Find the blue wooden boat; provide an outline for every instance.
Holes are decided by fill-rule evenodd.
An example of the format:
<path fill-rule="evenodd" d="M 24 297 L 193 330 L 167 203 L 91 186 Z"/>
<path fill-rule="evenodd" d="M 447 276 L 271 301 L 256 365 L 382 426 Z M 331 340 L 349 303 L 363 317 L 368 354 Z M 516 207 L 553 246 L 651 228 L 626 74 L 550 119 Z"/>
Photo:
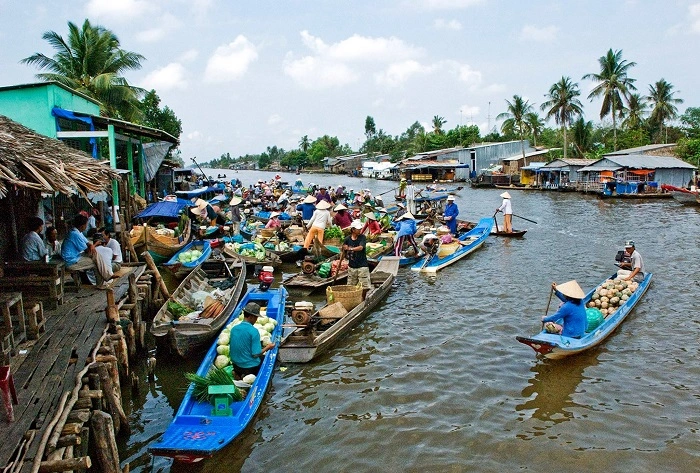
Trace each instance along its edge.
<path fill-rule="evenodd" d="M 452 264 L 482 246 L 488 236 L 491 232 L 493 224 L 493 219 L 490 217 L 486 218 L 482 218 L 474 228 L 466 233 L 460 235 L 458 239 L 460 246 L 454 253 L 441 257 L 437 255 L 427 255 L 420 261 L 411 266 L 411 270 L 415 271 L 428 272 L 434 273 L 443 268 Z"/>
<path fill-rule="evenodd" d="M 267 351 L 261 364 L 260 370 L 253 384 L 248 390 L 246 397 L 242 401 L 232 402 L 229 406 L 231 411 L 230 415 L 213 415 L 211 403 L 196 400 L 193 396 L 193 385 L 189 387 L 173 421 L 167 429 L 160 440 L 151 445 L 147 450 L 154 455 L 170 457 L 180 462 L 193 463 L 210 457 L 230 443 L 249 425 L 260 406 L 266 391 L 270 384 L 277 358 L 281 336 L 287 292 L 284 287 L 263 291 L 255 288 L 248 291 L 241 300 L 227 321 L 226 325 L 238 317 L 247 302 L 254 302 L 267 309 L 266 315 L 276 320 L 277 324 L 271 335 L 278 345 Z M 215 340 L 196 373 L 201 376 L 206 376 L 217 355 L 217 344 Z"/>
<path fill-rule="evenodd" d="M 533 348 L 541 356 L 552 359 L 559 359 L 582 352 L 597 345 L 607 338 L 624 320 L 638 303 L 649 287 L 652 277 L 652 273 L 647 273 L 634 292 L 627 301 L 620 305 L 616 311 L 606 317 L 603 323 L 594 330 L 580 338 L 573 338 L 547 332 L 543 330 L 539 333 L 530 337 L 515 336 L 517 340 Z M 584 300 L 586 304 L 590 301 L 595 289 L 587 294 Z M 616 273 L 610 279 L 617 278 Z"/>
<path fill-rule="evenodd" d="M 194 240 L 189 243 L 164 264 L 163 262 L 163 267 L 167 268 L 176 278 L 181 279 L 187 276 L 189 273 L 200 265 L 210 257 L 212 252 L 210 240 Z M 187 251 L 191 251 L 193 250 L 198 250 L 202 252 L 201 256 L 192 262 L 182 262 L 178 259 L 181 254 Z"/>

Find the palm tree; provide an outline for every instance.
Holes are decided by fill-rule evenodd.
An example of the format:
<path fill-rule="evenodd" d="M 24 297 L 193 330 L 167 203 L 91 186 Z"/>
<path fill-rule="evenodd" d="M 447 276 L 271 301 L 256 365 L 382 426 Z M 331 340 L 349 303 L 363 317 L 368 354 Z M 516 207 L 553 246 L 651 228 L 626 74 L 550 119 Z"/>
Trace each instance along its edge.
<path fill-rule="evenodd" d="M 98 100 L 104 107 L 103 113 L 109 116 L 129 120 L 137 119 L 140 115 L 138 104 L 139 98 L 144 94 L 144 90 L 130 85 L 122 75 L 125 71 L 141 69 L 141 60 L 145 59 L 142 55 L 121 49 L 119 40 L 113 32 L 101 26 L 94 26 L 86 19 L 81 28 L 70 22 L 68 23 L 69 33 L 67 40 L 54 31 L 47 31 L 41 37 L 50 44 L 56 52 L 52 58 L 38 52 L 24 59 L 20 63 L 33 65 L 50 72 L 40 73 L 35 77 L 45 81 L 55 81 Z"/>
<path fill-rule="evenodd" d="M 625 128 L 630 129 L 637 129 L 644 123 L 644 116 L 647 112 L 647 105 L 644 98 L 639 94 L 633 93 L 628 96 L 628 108 L 625 114 L 625 118 L 621 125 Z"/>
<path fill-rule="evenodd" d="M 663 134 L 663 130 L 665 121 L 674 119 L 678 117 L 678 112 L 676 104 L 684 103 L 682 99 L 674 97 L 673 85 L 662 78 L 653 85 L 649 85 L 649 95 L 647 98 L 653 107 L 650 117 L 650 119 L 654 124 L 658 123 L 659 127 L 660 135 Z"/>
<path fill-rule="evenodd" d="M 582 79 L 590 79 L 599 84 L 591 91 L 588 97 L 591 101 L 594 98 L 602 96 L 603 101 L 599 118 L 603 119 L 606 115 L 611 114 L 613 122 L 614 144 L 614 150 L 617 150 L 616 116 L 622 116 L 624 105 L 622 99 L 628 96 L 630 92 L 637 89 L 634 85 L 635 80 L 628 77 L 628 70 L 637 64 L 622 59 L 622 50 L 614 51 L 610 49 L 605 56 L 599 57 L 599 62 L 601 71 L 597 74 L 585 74 Z"/>
<path fill-rule="evenodd" d="M 536 112 L 527 113 L 525 118 L 527 127 L 533 138 L 533 147 L 537 147 L 537 138 L 543 130 L 545 125 L 544 121 L 542 120 Z"/>
<path fill-rule="evenodd" d="M 571 121 L 574 115 L 582 115 L 582 105 L 578 98 L 580 94 L 577 83 L 572 83 L 570 78 L 562 76 L 560 80 L 551 86 L 547 96 L 548 100 L 541 105 L 541 110 L 547 110 L 546 119 L 554 117 L 556 123 L 561 125 L 562 132 L 564 140 L 564 160 L 567 156 L 567 133 L 568 125 Z"/>
<path fill-rule="evenodd" d="M 580 157 L 584 157 L 586 152 L 591 148 L 592 135 L 593 131 L 593 123 L 590 121 L 585 121 L 583 116 L 579 115 L 579 118 L 572 123 L 573 142 L 576 154 Z"/>
<path fill-rule="evenodd" d="M 444 117 L 438 116 L 437 115 L 432 118 L 433 131 L 436 135 L 440 135 L 443 134 L 442 126 L 446 124 L 447 122 Z"/>
<path fill-rule="evenodd" d="M 498 120 L 505 120 L 500 128 L 505 135 L 509 132 L 517 133 L 521 142 L 521 147 L 523 158 L 525 158 L 524 137 L 528 130 L 528 126 L 526 120 L 526 116 L 533 111 L 532 106 L 528 101 L 515 94 L 512 102 L 505 100 L 508 105 L 508 110 L 500 114 L 495 118 Z"/>
<path fill-rule="evenodd" d="M 299 145 L 299 149 L 305 153 L 307 153 L 309 148 L 311 145 L 308 135 L 304 135 L 300 140 Z"/>

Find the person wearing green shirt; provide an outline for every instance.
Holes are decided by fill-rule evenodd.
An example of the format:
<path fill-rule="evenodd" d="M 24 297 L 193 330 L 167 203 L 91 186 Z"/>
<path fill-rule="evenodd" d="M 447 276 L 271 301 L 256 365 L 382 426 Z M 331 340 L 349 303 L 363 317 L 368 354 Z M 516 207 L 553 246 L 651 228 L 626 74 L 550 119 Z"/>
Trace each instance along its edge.
<path fill-rule="evenodd" d="M 259 371 L 262 359 L 267 351 L 275 347 L 275 343 L 271 343 L 262 348 L 260 334 L 257 329 L 253 326 L 256 322 L 260 312 L 260 306 L 253 302 L 249 302 L 243 309 L 244 318 L 242 322 L 231 329 L 230 335 L 229 354 L 233 366 L 233 370 L 237 377 L 242 378 L 249 374 L 257 375 Z"/>

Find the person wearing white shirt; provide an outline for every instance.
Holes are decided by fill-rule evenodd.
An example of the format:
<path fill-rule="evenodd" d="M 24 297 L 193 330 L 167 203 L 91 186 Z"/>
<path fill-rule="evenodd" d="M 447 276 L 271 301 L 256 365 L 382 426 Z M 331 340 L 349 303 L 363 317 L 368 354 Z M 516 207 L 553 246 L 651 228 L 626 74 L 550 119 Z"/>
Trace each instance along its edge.
<path fill-rule="evenodd" d="M 113 272 L 118 272 L 121 268 L 121 264 L 123 261 L 122 251 L 120 243 L 115 239 L 111 238 L 111 235 L 109 231 L 105 229 L 102 229 L 103 241 L 104 246 L 108 248 L 112 251 L 113 255 L 111 261 L 111 265 Z"/>
<path fill-rule="evenodd" d="M 506 233 L 512 233 L 512 211 L 511 196 L 507 191 L 499 195 L 504 199 L 500 207 L 496 209 L 496 212 L 503 212 L 504 216 L 504 228 Z"/>
<path fill-rule="evenodd" d="M 308 232 L 304 244 L 304 249 L 308 250 L 316 237 L 320 243 L 323 243 L 324 234 L 326 227 L 332 225 L 332 218 L 329 209 L 332 206 L 325 200 L 321 200 L 316 205 L 316 209 L 313 213 L 307 225 Z"/>
<path fill-rule="evenodd" d="M 415 187 L 410 179 L 407 182 L 407 186 L 405 190 L 406 204 L 408 211 L 415 215 L 417 213 L 415 201 Z"/>
<path fill-rule="evenodd" d="M 44 223 L 42 219 L 38 217 L 32 217 L 28 220 L 27 225 L 30 231 L 21 239 L 21 255 L 25 261 L 48 261 L 48 251 L 40 235 L 43 230 Z"/>

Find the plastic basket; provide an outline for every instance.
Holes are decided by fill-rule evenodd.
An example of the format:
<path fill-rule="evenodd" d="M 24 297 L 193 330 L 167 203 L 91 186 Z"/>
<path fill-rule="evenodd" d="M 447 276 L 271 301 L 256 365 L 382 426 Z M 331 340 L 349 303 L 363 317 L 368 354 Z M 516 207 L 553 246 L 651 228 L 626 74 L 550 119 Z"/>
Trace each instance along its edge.
<path fill-rule="evenodd" d="M 363 302 L 363 291 L 362 286 L 340 285 L 330 287 L 326 287 L 326 296 L 328 305 L 338 302 L 342 303 L 343 307 L 349 312 Z"/>

